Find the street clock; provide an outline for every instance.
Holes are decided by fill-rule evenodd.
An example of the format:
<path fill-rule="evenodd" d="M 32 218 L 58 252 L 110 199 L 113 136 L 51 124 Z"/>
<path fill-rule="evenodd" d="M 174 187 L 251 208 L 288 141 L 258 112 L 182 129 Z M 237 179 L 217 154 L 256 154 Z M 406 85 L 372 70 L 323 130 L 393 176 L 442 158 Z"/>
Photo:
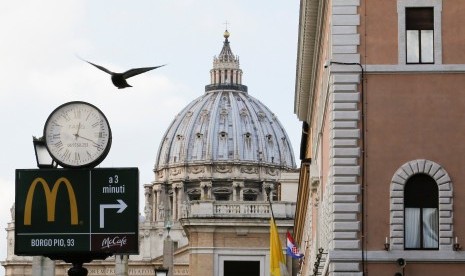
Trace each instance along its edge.
<path fill-rule="evenodd" d="M 93 168 L 102 162 L 105 158 L 110 150 L 112 139 L 111 130 L 108 121 L 103 112 L 93 105 L 82 101 L 73 101 L 64 104 L 56 108 L 49 116 L 44 127 L 44 138 L 47 149 L 54 160 L 63 167 L 68 168 Z"/>

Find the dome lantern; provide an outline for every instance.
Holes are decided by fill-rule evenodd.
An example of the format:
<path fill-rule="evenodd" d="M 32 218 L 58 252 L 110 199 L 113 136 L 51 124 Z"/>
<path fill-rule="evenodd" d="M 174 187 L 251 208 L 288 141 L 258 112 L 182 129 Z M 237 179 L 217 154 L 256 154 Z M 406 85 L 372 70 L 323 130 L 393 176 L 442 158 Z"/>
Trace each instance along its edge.
<path fill-rule="evenodd" d="M 234 86 L 241 87 L 240 91 L 247 92 L 247 87 L 242 85 L 242 71 L 239 64 L 239 57 L 235 56 L 234 55 L 231 49 L 229 40 L 230 34 L 228 30 L 226 29 L 223 35 L 225 39 L 223 45 L 223 47 L 218 57 L 215 56 L 213 62 L 213 69 L 210 70 L 210 76 L 211 82 L 210 86 Z M 207 92 L 210 91 L 207 87 Z"/>

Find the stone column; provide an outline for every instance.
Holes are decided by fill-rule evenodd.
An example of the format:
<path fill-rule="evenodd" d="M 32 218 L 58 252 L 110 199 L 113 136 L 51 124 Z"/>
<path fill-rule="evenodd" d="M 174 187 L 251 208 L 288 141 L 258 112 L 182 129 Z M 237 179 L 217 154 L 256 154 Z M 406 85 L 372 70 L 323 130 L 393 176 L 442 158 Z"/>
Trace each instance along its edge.
<path fill-rule="evenodd" d="M 160 211 L 159 207 L 162 206 L 163 206 L 163 201 L 161 197 L 161 192 L 162 190 L 161 185 L 158 185 L 156 191 L 156 203 L 155 210 L 159 210 L 156 215 L 156 221 L 163 221 L 164 219 L 164 217 L 162 218 L 159 211 Z"/>
<path fill-rule="evenodd" d="M 33 257 L 32 268 L 32 276 L 55 276 L 55 262 L 48 258 L 41 256 L 35 256 Z"/>
<path fill-rule="evenodd" d="M 241 184 L 240 182 L 239 189 L 240 187 L 239 200 L 242 201 L 244 200 L 244 188 L 245 186 L 243 182 Z"/>
<path fill-rule="evenodd" d="M 203 184 L 201 183 L 200 187 L 200 191 L 201 195 L 200 196 L 200 200 L 204 200 L 205 198 L 205 190 Z"/>
<path fill-rule="evenodd" d="M 163 267 L 167 268 L 169 269 L 168 274 L 168 276 L 173 276 L 174 264 L 174 245 L 173 241 L 170 237 L 169 234 L 164 241 L 163 246 Z"/>
<path fill-rule="evenodd" d="M 152 189 L 151 185 L 147 184 L 145 185 L 144 186 L 145 204 L 144 210 L 145 216 L 145 221 L 146 223 L 150 223 L 152 220 L 152 204 L 150 200 L 151 199 Z"/>
<path fill-rule="evenodd" d="M 153 186 L 152 189 L 152 221 L 156 222 L 157 220 L 158 211 L 157 213 L 158 206 L 158 186 Z"/>
<path fill-rule="evenodd" d="M 243 201 L 243 194 L 244 182 L 240 181 L 234 181 L 233 184 L 233 201 Z M 236 197 L 238 197 L 237 192 L 238 188 L 239 190 L 239 198 Z"/>
<path fill-rule="evenodd" d="M 175 184 L 177 200 L 176 199 L 177 205 L 176 219 L 180 219 L 182 216 L 182 210 L 181 206 L 183 202 L 184 196 L 184 184 L 181 182 Z"/>
<path fill-rule="evenodd" d="M 201 200 L 208 200 L 212 198 L 211 194 L 212 182 L 210 181 L 202 181 L 200 185 L 201 189 Z M 205 195 L 205 190 L 207 190 L 207 192 Z"/>
<path fill-rule="evenodd" d="M 158 194 L 158 208 L 159 212 L 158 221 L 161 222 L 165 222 L 166 219 L 170 217 L 171 208 L 172 208 L 170 204 L 169 191 L 170 184 L 169 184 L 165 182 L 160 184 L 160 190 Z"/>
<path fill-rule="evenodd" d="M 116 255 L 115 258 L 115 276 L 128 276 L 128 255 Z"/>
<path fill-rule="evenodd" d="M 263 182 L 263 190 L 262 192 L 265 196 L 265 200 L 268 201 L 273 201 L 274 184 L 271 182 Z"/>
<path fill-rule="evenodd" d="M 175 222 L 173 221 L 177 220 L 178 203 L 178 199 L 177 196 L 178 190 L 175 183 L 174 185 L 173 183 L 172 188 L 173 193 L 172 196 L 173 200 L 171 208 L 172 212 L 172 221 Z"/>
<path fill-rule="evenodd" d="M 238 182 L 233 182 L 233 201 L 237 201 L 237 191 L 239 184 Z"/>

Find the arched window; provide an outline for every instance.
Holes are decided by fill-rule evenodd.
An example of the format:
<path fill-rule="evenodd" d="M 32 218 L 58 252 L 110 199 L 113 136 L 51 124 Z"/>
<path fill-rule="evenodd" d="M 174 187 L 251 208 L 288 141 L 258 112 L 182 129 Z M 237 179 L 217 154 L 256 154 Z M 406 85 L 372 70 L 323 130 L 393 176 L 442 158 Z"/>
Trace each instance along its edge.
<path fill-rule="evenodd" d="M 439 203 L 438 192 L 438 186 L 434 179 L 428 175 L 424 174 L 415 174 L 408 179 L 405 186 L 404 196 L 405 236 L 405 249 L 438 249 L 439 247 L 438 239 L 439 235 L 439 212 L 438 207 Z"/>
<path fill-rule="evenodd" d="M 420 249 L 446 251 L 453 251 L 453 235 L 454 231 L 453 226 L 453 184 L 446 170 L 439 164 L 429 160 L 422 159 L 410 160 L 404 164 L 395 172 L 391 181 L 390 190 L 390 250 L 403 250 Z M 418 242 L 409 238 L 407 243 L 407 235 L 415 235 L 420 238 L 419 246 L 415 247 Z M 417 217 L 417 223 L 411 223 L 412 217 Z M 436 231 L 437 241 L 433 238 Z M 439 223 L 434 227 L 433 222 Z M 431 228 L 433 232 L 426 232 Z M 414 215 L 416 211 L 419 215 Z M 430 218 L 430 223 L 426 222 Z"/>

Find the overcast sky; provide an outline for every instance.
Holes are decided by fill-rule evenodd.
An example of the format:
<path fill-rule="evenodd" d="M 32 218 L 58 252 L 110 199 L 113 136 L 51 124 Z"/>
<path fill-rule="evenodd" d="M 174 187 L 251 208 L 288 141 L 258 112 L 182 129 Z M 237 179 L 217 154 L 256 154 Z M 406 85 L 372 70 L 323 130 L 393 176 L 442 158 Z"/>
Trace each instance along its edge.
<path fill-rule="evenodd" d="M 214 56 L 221 52 L 226 20 L 228 24 L 232 52 L 239 57 L 244 76 L 243 83 L 249 87 L 249 94 L 261 101 L 273 111 L 287 130 L 297 159 L 300 137 L 300 125 L 293 111 L 297 41 L 299 0 L 265 0 L 179 0 L 171 1 L 138 0 L 134 1 L 112 0 L 88 1 L 80 0 L 25 0 L 21 1 L 1 1 L 0 6 L 0 129 L 0 186 L 3 190 L 0 194 L 0 260 L 6 259 L 6 227 L 11 218 L 9 210 L 14 201 L 15 169 L 36 168 L 32 136 L 42 136 L 43 126 L 49 114 L 57 107 L 66 102 L 77 100 L 93 103 L 106 114 L 113 132 L 113 144 L 107 157 L 100 167 L 139 167 L 141 186 L 154 180 L 153 168 L 161 138 L 176 114 L 190 102 L 204 93 L 204 86 L 209 84 L 209 74 Z M 111 83 L 109 75 L 78 59 L 76 55 L 115 71 L 124 71 L 131 68 L 153 66 L 168 63 L 165 67 L 132 78 L 128 81 L 134 88 L 118 90 Z M 1 267 L 0 276 L 5 273 Z"/>

